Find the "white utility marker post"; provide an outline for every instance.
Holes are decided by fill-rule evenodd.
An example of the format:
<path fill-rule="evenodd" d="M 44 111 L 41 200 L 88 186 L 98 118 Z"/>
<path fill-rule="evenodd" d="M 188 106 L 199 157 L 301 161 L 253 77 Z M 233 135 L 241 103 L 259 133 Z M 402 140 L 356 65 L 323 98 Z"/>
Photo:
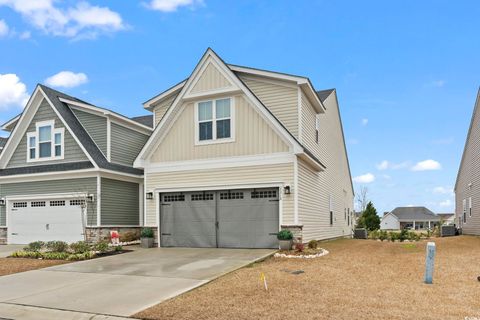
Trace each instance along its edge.
<path fill-rule="evenodd" d="M 434 263 L 435 254 L 436 250 L 436 246 L 434 242 L 429 242 L 427 243 L 426 252 L 426 258 L 425 281 L 426 284 L 432 284 L 433 279 Z"/>

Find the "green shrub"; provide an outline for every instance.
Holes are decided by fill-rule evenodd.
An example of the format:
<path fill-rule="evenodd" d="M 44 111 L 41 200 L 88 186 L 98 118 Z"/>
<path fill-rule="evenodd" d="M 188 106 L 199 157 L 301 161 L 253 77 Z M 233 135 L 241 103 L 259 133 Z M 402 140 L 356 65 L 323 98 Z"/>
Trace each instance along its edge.
<path fill-rule="evenodd" d="M 115 246 L 114 249 L 116 251 L 123 251 L 123 247 L 121 246 Z"/>
<path fill-rule="evenodd" d="M 291 240 L 293 239 L 293 235 L 291 231 L 289 230 L 282 230 L 278 233 L 277 234 L 277 239 L 280 240 Z"/>
<path fill-rule="evenodd" d="M 66 252 L 43 252 L 45 253 L 41 253 L 41 258 L 48 260 L 66 260 L 69 256 L 70 254 Z"/>
<path fill-rule="evenodd" d="M 308 248 L 313 249 L 317 249 L 318 247 L 318 241 L 316 240 L 312 240 L 308 242 Z"/>
<path fill-rule="evenodd" d="M 400 242 L 403 242 L 408 239 L 409 233 L 408 235 L 408 230 L 406 229 L 402 229 L 398 237 L 398 240 L 399 238 Z"/>
<path fill-rule="evenodd" d="M 108 242 L 102 241 L 97 243 L 96 243 L 94 247 L 95 250 L 101 252 L 99 253 L 104 253 L 108 251 L 109 247 Z"/>
<path fill-rule="evenodd" d="M 417 233 L 413 231 L 409 231 L 408 235 L 408 239 L 411 241 L 419 241 L 420 239 L 420 235 Z"/>
<path fill-rule="evenodd" d="M 131 241 L 139 240 L 139 237 L 137 233 L 132 231 L 128 232 L 121 234 L 119 239 L 121 243 L 122 242 L 133 242 Z M 152 236 L 151 236 L 153 239 L 153 232 L 152 230 Z M 150 228 L 149 230 L 151 230 Z"/>
<path fill-rule="evenodd" d="M 25 251 L 39 252 L 40 250 L 44 248 L 45 244 L 43 241 L 36 241 L 28 244 L 27 247 L 24 248 Z"/>
<path fill-rule="evenodd" d="M 50 241 L 46 243 L 46 248 L 51 252 L 66 252 L 68 249 L 68 245 L 66 242 L 60 241 Z"/>
<path fill-rule="evenodd" d="M 77 261 L 91 259 L 95 257 L 96 256 L 94 252 L 93 252 L 87 251 L 89 252 L 71 254 L 71 255 L 68 256 L 67 260 L 72 261 Z"/>
<path fill-rule="evenodd" d="M 90 245 L 84 241 L 77 241 L 79 242 L 72 243 L 70 244 L 70 248 L 73 252 L 75 254 L 82 254 L 90 251 L 91 249 Z"/>
<path fill-rule="evenodd" d="M 141 233 L 141 238 L 154 238 L 154 233 L 152 229 L 150 228 L 142 228 Z"/>
<path fill-rule="evenodd" d="M 41 253 L 37 251 L 17 251 L 13 253 L 9 256 L 16 258 L 32 258 L 37 259 L 41 257 Z"/>
<path fill-rule="evenodd" d="M 387 231 L 383 230 L 382 229 L 379 233 L 379 239 L 382 241 L 386 240 L 387 238 L 388 240 L 388 235 Z"/>
<path fill-rule="evenodd" d="M 389 232 L 389 235 L 388 236 L 390 241 L 394 242 L 394 241 L 398 240 L 399 236 L 399 233 L 395 232 Z"/>
<path fill-rule="evenodd" d="M 368 234 L 368 238 L 373 240 L 377 240 L 379 237 L 379 230 L 372 230 L 374 231 L 370 231 Z"/>

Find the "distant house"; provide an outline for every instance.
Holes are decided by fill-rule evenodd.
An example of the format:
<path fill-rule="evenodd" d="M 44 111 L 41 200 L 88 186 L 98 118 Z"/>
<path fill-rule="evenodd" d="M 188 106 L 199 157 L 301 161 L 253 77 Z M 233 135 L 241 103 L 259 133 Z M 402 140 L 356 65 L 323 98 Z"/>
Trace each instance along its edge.
<path fill-rule="evenodd" d="M 425 230 L 433 227 L 440 222 L 441 218 L 440 216 L 436 215 L 431 211 L 424 207 L 397 207 L 392 211 L 384 215 L 381 221 L 380 228 L 383 230 L 398 230 L 406 228 L 410 229 L 419 230 Z"/>
<path fill-rule="evenodd" d="M 442 222 L 443 220 L 443 224 L 447 225 L 451 225 L 455 224 L 455 213 L 437 213 L 437 216 L 439 216 L 441 220 Z"/>

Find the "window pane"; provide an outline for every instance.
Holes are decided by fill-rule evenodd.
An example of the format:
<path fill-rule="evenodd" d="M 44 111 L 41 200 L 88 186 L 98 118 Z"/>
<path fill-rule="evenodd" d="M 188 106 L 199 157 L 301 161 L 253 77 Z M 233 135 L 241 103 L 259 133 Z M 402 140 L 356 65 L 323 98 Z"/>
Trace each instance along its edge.
<path fill-rule="evenodd" d="M 205 140 L 210 140 L 213 138 L 212 135 L 212 123 L 211 121 L 209 122 L 204 122 L 199 124 L 199 139 L 200 141 Z"/>
<path fill-rule="evenodd" d="M 61 147 L 62 146 L 59 145 L 55 146 L 55 156 L 61 156 Z"/>
<path fill-rule="evenodd" d="M 226 138 L 230 138 L 230 119 L 226 119 L 228 120 L 218 120 L 217 123 L 217 139 Z"/>
<path fill-rule="evenodd" d="M 199 108 L 199 121 L 210 120 L 212 119 L 212 101 L 206 101 L 208 102 L 203 102 L 199 103 L 198 110 Z"/>
<path fill-rule="evenodd" d="M 49 157 L 51 156 L 51 143 L 49 142 L 47 143 L 40 143 L 39 145 L 40 151 L 39 149 L 39 154 L 40 158 Z"/>
<path fill-rule="evenodd" d="M 36 141 L 35 137 L 30 137 L 29 140 L 29 146 L 30 148 L 34 148 L 35 146 L 35 141 L 36 143 L 35 139 Z"/>
<path fill-rule="evenodd" d="M 30 149 L 30 159 L 35 159 L 35 149 Z"/>
<path fill-rule="evenodd" d="M 230 117 L 230 99 L 223 99 L 219 100 L 216 100 L 216 118 L 226 118 Z"/>
<path fill-rule="evenodd" d="M 51 141 L 51 126 L 45 126 L 39 128 L 39 142 L 42 142 Z"/>
<path fill-rule="evenodd" d="M 57 145 L 61 144 L 62 137 L 61 133 L 56 133 L 55 136 L 55 144 Z"/>

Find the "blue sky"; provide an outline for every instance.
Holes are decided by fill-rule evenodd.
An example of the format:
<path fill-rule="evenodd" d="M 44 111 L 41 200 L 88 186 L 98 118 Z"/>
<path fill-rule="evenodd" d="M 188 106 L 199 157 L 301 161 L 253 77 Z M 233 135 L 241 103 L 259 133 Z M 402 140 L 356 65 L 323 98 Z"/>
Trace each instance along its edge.
<path fill-rule="evenodd" d="M 187 77 L 207 47 L 212 47 L 226 62 L 308 76 L 317 89 L 337 88 L 352 172 L 356 188 L 364 184 L 369 190 L 369 197 L 380 212 L 391 210 L 397 206 L 424 205 L 438 212 L 454 211 L 453 188 L 478 87 L 480 71 L 480 2 L 474 1 L 213 1 L 178 0 L 102 1 L 0 0 L 0 121 L 6 121 L 21 111 L 21 106 L 38 82 L 54 85 L 58 89 L 103 107 L 107 107 L 130 116 L 145 114 L 141 103 L 166 88 Z"/>

